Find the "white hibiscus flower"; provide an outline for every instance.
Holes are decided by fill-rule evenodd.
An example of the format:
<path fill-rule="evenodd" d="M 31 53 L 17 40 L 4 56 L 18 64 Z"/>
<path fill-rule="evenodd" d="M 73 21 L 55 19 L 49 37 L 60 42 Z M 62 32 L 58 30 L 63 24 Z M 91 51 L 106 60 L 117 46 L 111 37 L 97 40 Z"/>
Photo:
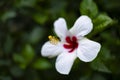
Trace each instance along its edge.
<path fill-rule="evenodd" d="M 59 40 L 53 36 L 49 36 L 50 41 L 46 42 L 42 47 L 41 52 L 42 56 L 51 58 L 52 57 L 58 56 L 56 62 L 55 66 L 58 72 L 62 74 L 69 74 L 70 71 L 74 62 L 74 61 L 77 57 L 84 62 L 89 62 L 95 59 L 97 55 L 100 50 L 101 46 L 99 43 L 92 41 L 84 37 L 86 35 L 91 32 L 92 28 L 93 30 L 93 25 L 91 19 L 87 16 L 83 15 L 85 16 L 82 16 L 78 18 L 73 26 L 69 31 L 67 28 L 67 26 L 65 20 L 63 18 L 59 18 L 59 19 L 55 21 L 54 26 L 54 30 L 57 35 L 60 39 L 61 40 Z"/>

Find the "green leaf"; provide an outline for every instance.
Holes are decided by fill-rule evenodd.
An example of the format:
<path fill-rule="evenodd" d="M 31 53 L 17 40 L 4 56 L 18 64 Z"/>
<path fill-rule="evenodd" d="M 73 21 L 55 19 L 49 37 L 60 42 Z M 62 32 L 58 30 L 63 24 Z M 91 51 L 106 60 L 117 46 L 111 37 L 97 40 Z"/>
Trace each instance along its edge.
<path fill-rule="evenodd" d="M 104 14 L 100 14 L 95 18 L 93 20 L 94 28 L 92 32 L 91 31 L 90 36 L 92 36 L 102 31 L 108 27 L 110 27 L 108 26 L 114 23 L 114 22 L 108 15 Z"/>
<path fill-rule="evenodd" d="M 91 65 L 92 69 L 102 72 L 111 73 L 111 72 L 105 64 L 98 58 L 92 62 Z"/>
<path fill-rule="evenodd" d="M 16 16 L 16 12 L 11 10 L 10 11 L 6 11 L 2 16 L 1 18 L 4 23 L 5 21 Z"/>
<path fill-rule="evenodd" d="M 11 65 L 11 61 L 7 60 L 0 60 L 0 66 L 10 66 Z"/>
<path fill-rule="evenodd" d="M 94 74 L 93 78 L 90 80 L 105 80 L 107 79 L 103 76 L 99 74 Z"/>
<path fill-rule="evenodd" d="M 13 60 L 18 63 L 24 63 L 25 61 L 24 57 L 22 55 L 15 53 L 13 55 Z"/>
<path fill-rule="evenodd" d="M 81 15 L 86 15 L 92 18 L 96 17 L 97 13 L 98 15 L 98 10 L 97 5 L 92 1 L 94 0 L 83 0 L 80 5 L 80 9 Z"/>
<path fill-rule="evenodd" d="M 45 31 L 44 29 L 39 27 L 35 27 L 32 31 L 29 36 L 29 39 L 30 43 L 34 44 L 40 41 L 40 39 L 42 39 L 44 35 Z M 41 36 L 41 34 L 42 34 L 42 35 Z"/>
<path fill-rule="evenodd" d="M 4 44 L 4 50 L 6 54 L 7 52 L 7 54 L 11 52 L 13 48 L 13 41 L 12 37 L 8 35 Z"/>
<path fill-rule="evenodd" d="M 21 77 L 23 74 L 23 70 L 17 66 L 12 66 L 10 69 L 11 74 L 15 77 Z"/>
<path fill-rule="evenodd" d="M 99 54 L 99 58 L 103 61 L 107 63 L 105 64 L 111 64 L 111 62 L 108 62 L 114 59 L 114 56 L 111 55 L 110 50 L 105 46 L 103 44 L 101 50 Z"/>
<path fill-rule="evenodd" d="M 23 56 L 20 54 L 15 53 L 13 56 L 13 60 L 18 64 L 20 68 L 25 69 L 27 67 L 27 63 Z"/>
<path fill-rule="evenodd" d="M 82 76 L 82 78 L 81 76 L 79 80 L 89 80 L 91 78 L 88 76 Z"/>
<path fill-rule="evenodd" d="M 33 18 L 37 23 L 42 24 L 43 24 L 47 21 L 48 17 L 46 13 L 45 14 L 41 13 L 37 14 L 39 13 L 35 14 L 34 13 Z"/>
<path fill-rule="evenodd" d="M 35 52 L 31 45 L 27 44 L 26 44 L 23 49 L 22 51 L 22 55 L 24 58 L 27 64 L 28 63 L 29 64 L 33 59 L 35 55 Z"/>
<path fill-rule="evenodd" d="M 29 63 L 30 65 L 30 63 L 33 59 L 35 55 L 35 53 L 31 45 L 27 44 L 26 44 L 23 49 L 22 52 L 22 54 L 14 54 L 13 56 L 13 60 L 17 63 L 18 63 L 19 66 L 23 69 L 25 69 L 26 68 Z"/>
<path fill-rule="evenodd" d="M 24 63 L 18 64 L 21 69 L 26 69 L 26 68 L 28 64 L 27 65 L 24 61 Z"/>
<path fill-rule="evenodd" d="M 42 70 L 51 68 L 51 65 L 47 60 L 40 58 L 36 60 L 33 64 L 33 68 Z"/>
<path fill-rule="evenodd" d="M 113 36 L 114 35 L 107 32 L 103 32 L 100 34 L 103 40 L 108 41 L 103 44 L 109 45 L 112 45 L 110 46 L 115 45 L 120 45 L 120 39 L 115 36 Z M 112 39 L 111 37 L 112 36 Z M 110 43 L 111 44 L 109 44 L 109 43 Z"/>
<path fill-rule="evenodd" d="M 11 80 L 13 79 L 9 76 L 0 76 L 0 80 Z"/>
<path fill-rule="evenodd" d="M 109 25 L 112 24 L 113 21 L 108 15 L 104 14 L 100 14 L 97 18 L 93 20 L 94 26 L 95 29 L 98 30 L 103 29 Z"/>
<path fill-rule="evenodd" d="M 15 2 L 15 6 L 18 7 L 32 7 L 36 4 L 37 0 L 16 0 Z"/>

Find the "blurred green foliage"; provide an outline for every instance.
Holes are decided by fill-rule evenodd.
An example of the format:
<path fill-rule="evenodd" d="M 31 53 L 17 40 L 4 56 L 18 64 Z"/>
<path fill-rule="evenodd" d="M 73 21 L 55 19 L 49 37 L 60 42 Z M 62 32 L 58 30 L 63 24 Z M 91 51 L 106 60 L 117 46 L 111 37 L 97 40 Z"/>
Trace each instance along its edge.
<path fill-rule="evenodd" d="M 119 0 L 65 0 L 0 0 L 0 80 L 120 80 L 120 46 L 120 9 Z M 47 39 L 47 36 L 51 34 L 55 35 L 53 31 L 53 23 L 56 19 L 60 17 L 64 17 L 67 21 L 68 27 L 72 26 L 74 22 L 80 15 L 88 15 L 92 19 L 94 26 L 94 30 L 88 35 L 86 36 L 91 39 L 101 43 L 102 47 L 100 52 L 96 59 L 92 62 L 90 63 L 85 63 L 78 60 L 77 59 L 72 69 L 70 74 L 67 76 L 59 74 L 55 69 L 55 58 L 51 59 L 45 58 L 42 57 L 40 53 L 41 47 Z"/>

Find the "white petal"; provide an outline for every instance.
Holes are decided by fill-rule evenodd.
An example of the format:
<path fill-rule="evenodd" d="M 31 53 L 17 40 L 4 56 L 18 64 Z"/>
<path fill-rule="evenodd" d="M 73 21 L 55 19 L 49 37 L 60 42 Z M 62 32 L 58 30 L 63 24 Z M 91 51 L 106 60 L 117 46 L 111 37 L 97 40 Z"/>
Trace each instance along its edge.
<path fill-rule="evenodd" d="M 64 74 L 69 74 L 69 73 L 71 69 L 75 59 L 76 59 L 76 53 L 75 52 L 71 53 L 65 52 L 61 54 L 57 57 L 56 64 L 56 68 L 59 73 Z"/>
<path fill-rule="evenodd" d="M 91 19 L 87 16 L 82 16 L 78 18 L 73 26 L 70 30 L 70 32 L 77 36 L 79 39 L 79 37 L 87 35 L 90 31 L 91 33 L 91 31 L 93 27 L 93 25 Z"/>
<path fill-rule="evenodd" d="M 65 38 L 66 34 L 67 36 L 68 29 L 67 31 L 67 26 L 65 21 L 64 18 L 60 18 L 54 22 L 54 30 L 59 38 L 62 39 L 60 38 Z"/>
<path fill-rule="evenodd" d="M 82 39 L 79 43 L 79 46 L 77 50 L 77 55 L 79 58 L 81 60 L 85 62 L 89 62 L 95 59 L 98 54 L 99 50 L 100 52 L 101 45 L 98 43 L 90 40 L 86 38 Z"/>
<path fill-rule="evenodd" d="M 42 47 L 41 52 L 42 56 L 52 58 L 50 57 L 54 57 L 61 53 L 62 53 L 63 49 L 62 51 L 62 47 L 60 43 L 59 43 L 56 45 L 51 44 L 50 42 L 46 42 Z"/>

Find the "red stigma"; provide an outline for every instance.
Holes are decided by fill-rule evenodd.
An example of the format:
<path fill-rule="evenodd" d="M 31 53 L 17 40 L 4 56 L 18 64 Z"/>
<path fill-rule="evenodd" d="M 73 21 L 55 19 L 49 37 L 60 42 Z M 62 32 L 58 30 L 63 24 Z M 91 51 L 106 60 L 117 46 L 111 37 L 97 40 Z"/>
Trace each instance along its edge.
<path fill-rule="evenodd" d="M 78 46 L 77 38 L 75 36 L 71 37 L 67 36 L 66 39 L 66 41 L 67 43 L 63 45 L 64 48 L 70 50 L 68 52 L 70 53 L 74 51 Z"/>

